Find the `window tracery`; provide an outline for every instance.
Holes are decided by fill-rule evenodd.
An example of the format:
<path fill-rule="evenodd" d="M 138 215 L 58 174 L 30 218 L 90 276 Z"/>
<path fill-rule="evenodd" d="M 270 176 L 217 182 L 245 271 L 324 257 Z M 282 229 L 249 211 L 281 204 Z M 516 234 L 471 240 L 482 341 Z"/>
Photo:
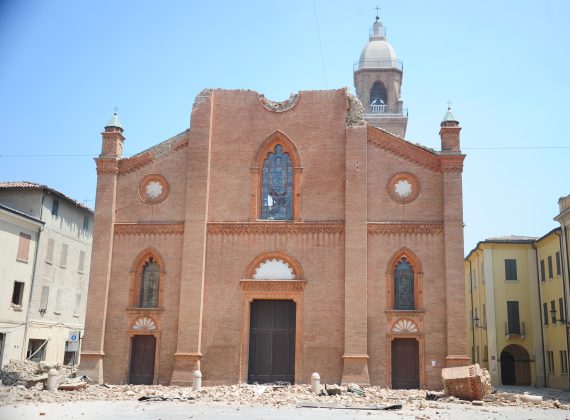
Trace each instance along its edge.
<path fill-rule="evenodd" d="M 140 293 L 140 307 L 145 308 L 153 308 L 158 306 L 158 298 L 160 275 L 160 271 L 159 267 L 151 256 L 142 269 L 142 273 Z"/>
<path fill-rule="evenodd" d="M 414 294 L 414 273 L 413 268 L 404 255 L 398 262 L 394 270 L 394 309 L 399 310 L 411 310 L 415 309 Z"/>
<path fill-rule="evenodd" d="M 282 144 L 277 144 L 272 152 L 268 153 L 263 165 L 262 179 L 261 210 L 261 219 L 278 220 L 292 220 L 293 173 L 293 167 L 291 158 L 288 153 L 284 152 Z"/>

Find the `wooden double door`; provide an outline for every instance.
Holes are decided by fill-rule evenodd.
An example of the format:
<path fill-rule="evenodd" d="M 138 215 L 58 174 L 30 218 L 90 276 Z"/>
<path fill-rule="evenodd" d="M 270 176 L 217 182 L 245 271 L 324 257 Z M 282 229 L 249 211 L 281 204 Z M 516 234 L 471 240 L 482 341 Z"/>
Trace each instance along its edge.
<path fill-rule="evenodd" d="M 398 338 L 392 340 L 391 348 L 392 370 L 392 388 L 397 389 L 419 389 L 419 345 L 417 340 L 412 338 Z"/>
<path fill-rule="evenodd" d="M 248 383 L 268 383 L 280 381 L 294 383 L 295 359 L 295 341 L 296 307 L 295 302 L 288 300 L 256 300 L 251 303 L 249 350 Z"/>
<path fill-rule="evenodd" d="M 134 335 L 131 340 L 131 350 L 130 367 L 129 384 L 153 384 L 154 380 L 154 369 L 156 346 L 156 338 L 151 335 Z"/>

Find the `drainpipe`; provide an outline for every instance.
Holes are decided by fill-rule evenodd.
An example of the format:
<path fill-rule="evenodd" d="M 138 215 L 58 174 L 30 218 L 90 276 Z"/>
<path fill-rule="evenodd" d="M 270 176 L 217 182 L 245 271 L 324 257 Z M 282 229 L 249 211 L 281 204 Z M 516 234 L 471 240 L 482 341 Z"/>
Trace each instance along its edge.
<path fill-rule="evenodd" d="M 470 323 L 471 321 L 472 332 L 473 346 L 471 350 L 471 355 L 473 363 L 474 365 L 475 361 L 475 337 L 474 314 L 474 305 L 473 292 L 473 288 L 472 269 L 471 260 L 468 260 L 470 269 L 469 274 L 469 287 L 470 291 L 471 309 L 471 318 Z"/>
<path fill-rule="evenodd" d="M 31 304 L 35 282 L 37 264 L 38 254 L 39 253 L 41 232 L 44 230 L 42 225 L 38 231 L 37 241 L 34 255 L 34 259 L 32 273 L 32 278 L 28 303 L 26 314 L 25 328 L 24 332 L 22 348 L 22 359 L 25 360 L 26 358 L 27 344 L 27 338 L 29 327 L 29 320 L 30 314 Z M 44 202 L 45 198 L 49 193 L 44 190 L 42 195 L 39 220 L 43 222 L 43 212 Z"/>
<path fill-rule="evenodd" d="M 568 355 L 570 351 L 569 338 L 569 334 L 568 327 L 569 329 L 568 318 L 567 300 L 566 289 L 566 282 L 565 267 L 564 258 L 561 256 L 560 260 L 561 262 L 562 279 L 563 291 L 564 315 L 566 336 L 567 356 L 567 368 L 568 366 Z M 562 236 L 559 232 L 555 232 L 559 239 L 559 244 L 560 252 L 564 251 L 563 250 L 562 245 L 563 245 L 562 240 Z M 568 375 L 569 387 L 570 389 L 570 375 Z"/>
<path fill-rule="evenodd" d="M 547 379 L 546 364 L 545 357 L 544 332 L 544 328 L 542 308 L 543 303 L 541 297 L 540 282 L 541 284 L 539 265 L 538 250 L 534 241 L 531 246 L 534 248 L 536 257 L 537 279 L 537 283 L 539 302 L 540 332 L 541 330 L 542 355 L 543 362 L 544 386 L 548 388 Z M 534 384 L 538 387 L 537 383 Z"/>

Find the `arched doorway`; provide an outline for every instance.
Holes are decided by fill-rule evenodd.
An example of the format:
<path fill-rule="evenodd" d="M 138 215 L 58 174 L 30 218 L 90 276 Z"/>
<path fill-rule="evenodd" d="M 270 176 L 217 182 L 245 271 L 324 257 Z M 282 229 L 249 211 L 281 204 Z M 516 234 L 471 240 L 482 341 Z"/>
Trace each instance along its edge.
<path fill-rule="evenodd" d="M 512 344 L 507 346 L 502 350 L 500 358 L 501 368 L 501 383 L 504 385 L 508 385 L 531 386 L 530 358 L 528 352 L 523 346 Z"/>

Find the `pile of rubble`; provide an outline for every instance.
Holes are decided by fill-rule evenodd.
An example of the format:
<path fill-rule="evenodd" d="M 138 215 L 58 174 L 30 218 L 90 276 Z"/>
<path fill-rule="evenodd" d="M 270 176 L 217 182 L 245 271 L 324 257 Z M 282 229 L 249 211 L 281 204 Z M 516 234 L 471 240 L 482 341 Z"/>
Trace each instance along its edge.
<path fill-rule="evenodd" d="M 49 392 L 38 385 L 29 389 L 21 385 L 0 387 L 0 405 L 39 402 L 62 403 L 70 401 L 89 400 L 117 401 L 122 400 L 141 400 L 141 405 L 146 401 L 181 401 L 209 406 L 221 405 L 242 406 L 314 406 L 335 408 L 344 407 L 372 407 L 401 405 L 406 412 L 433 408 L 444 409 L 449 403 L 483 405 L 490 407 L 510 405 L 570 409 L 570 397 L 554 399 L 539 398 L 535 395 L 507 393 L 488 394 L 482 402 L 471 402 L 452 396 L 447 396 L 442 392 L 427 392 L 423 390 L 395 390 L 377 387 L 356 388 L 362 392 L 349 392 L 349 387 L 336 386 L 340 393 L 330 396 L 318 395 L 312 392 L 309 385 L 278 386 L 238 384 L 239 385 L 205 387 L 198 391 L 193 391 L 191 387 L 132 385 L 88 385 L 84 388 L 73 391 L 54 390 Z M 434 393 L 436 398 L 427 398 Z"/>
<path fill-rule="evenodd" d="M 0 370 L 0 383 L 7 386 L 22 385 L 28 388 L 32 387 L 39 383 L 47 382 L 49 369 L 53 369 L 57 370 L 58 382 L 61 382 L 72 374 L 72 367 L 61 365 L 49 365 L 43 362 L 38 362 L 23 360 L 12 360 Z"/>
<path fill-rule="evenodd" d="M 50 367 L 32 362 L 12 361 L 0 374 L 4 386 L 0 386 L 0 405 L 46 402 L 51 403 L 62 403 L 70 401 L 91 400 L 107 401 L 138 400 L 143 404 L 147 401 L 180 401 L 208 406 L 224 405 L 241 406 L 360 408 L 367 410 L 392 409 L 402 409 L 404 413 L 418 412 L 430 408 L 445 410 L 451 404 L 465 404 L 491 407 L 504 406 L 532 406 L 545 409 L 558 408 L 570 410 L 570 394 L 554 390 L 536 389 L 536 394 L 520 393 L 492 392 L 486 371 L 480 368 L 467 370 L 468 375 L 461 380 L 459 371 L 449 372 L 443 375 L 446 391 L 398 390 L 375 387 L 361 387 L 353 383 L 347 386 L 329 385 L 316 387 L 308 385 L 290 385 L 278 384 L 256 385 L 243 384 L 206 387 L 196 390 L 189 387 L 154 385 L 106 385 L 89 384 L 88 378 L 67 378 L 72 371 L 67 367 L 58 366 L 58 386 L 50 392 L 44 386 L 45 381 L 37 381 L 38 377 L 45 378 Z M 480 398 L 459 398 L 456 394 L 457 388 L 463 392 L 481 392 Z"/>

